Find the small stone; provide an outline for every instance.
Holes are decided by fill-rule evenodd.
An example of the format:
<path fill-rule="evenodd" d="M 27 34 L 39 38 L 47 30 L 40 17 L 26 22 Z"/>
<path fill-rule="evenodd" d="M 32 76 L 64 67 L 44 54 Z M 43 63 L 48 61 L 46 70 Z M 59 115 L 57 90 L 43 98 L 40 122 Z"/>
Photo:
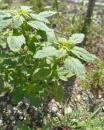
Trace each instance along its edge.
<path fill-rule="evenodd" d="M 69 105 L 66 109 L 65 107 L 65 114 L 68 114 L 72 112 L 72 109 Z"/>
<path fill-rule="evenodd" d="M 78 101 L 82 100 L 81 99 L 81 97 L 79 93 L 77 96 Z"/>
<path fill-rule="evenodd" d="M 57 115 L 59 118 L 60 116 L 61 118 L 62 114 L 58 112 Z"/>
<path fill-rule="evenodd" d="M 0 127 L 2 125 L 3 121 L 3 120 L 0 119 Z"/>
<path fill-rule="evenodd" d="M 57 106 L 52 106 L 51 109 L 52 112 L 56 113 L 58 110 Z"/>
<path fill-rule="evenodd" d="M 22 116 L 20 116 L 19 119 L 22 120 L 25 118 Z"/>
<path fill-rule="evenodd" d="M 99 95 L 99 98 L 102 98 L 102 95 Z"/>
<path fill-rule="evenodd" d="M 11 110 L 8 110 L 8 114 L 11 114 Z"/>
<path fill-rule="evenodd" d="M 21 115 L 22 113 L 20 110 L 16 111 L 19 112 L 17 113 Z"/>
<path fill-rule="evenodd" d="M 15 107 L 13 107 L 13 110 L 16 111 L 18 109 Z"/>
<path fill-rule="evenodd" d="M 103 105 L 102 110 L 104 113 L 104 107 Z"/>
<path fill-rule="evenodd" d="M 16 124 L 15 120 L 14 122 L 13 120 L 13 124 Z"/>

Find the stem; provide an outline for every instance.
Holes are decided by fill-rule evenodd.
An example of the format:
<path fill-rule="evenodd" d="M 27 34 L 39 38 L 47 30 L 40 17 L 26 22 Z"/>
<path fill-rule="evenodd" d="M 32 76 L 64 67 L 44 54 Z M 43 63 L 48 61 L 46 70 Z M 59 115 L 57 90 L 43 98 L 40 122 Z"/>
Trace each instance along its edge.
<path fill-rule="evenodd" d="M 87 12 L 84 23 L 83 27 L 81 32 L 85 34 L 86 36 L 88 32 L 88 27 L 90 26 L 91 22 L 91 18 L 93 14 L 93 12 L 95 5 L 96 0 L 89 0 L 89 2 Z M 86 39 L 85 37 L 84 43 L 85 45 Z"/>

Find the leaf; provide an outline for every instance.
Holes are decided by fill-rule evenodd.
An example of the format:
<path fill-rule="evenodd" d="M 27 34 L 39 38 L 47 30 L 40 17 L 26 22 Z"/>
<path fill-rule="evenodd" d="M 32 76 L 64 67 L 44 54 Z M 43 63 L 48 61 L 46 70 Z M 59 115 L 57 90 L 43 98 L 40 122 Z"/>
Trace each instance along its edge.
<path fill-rule="evenodd" d="M 69 39 L 69 41 L 73 43 L 74 44 L 82 43 L 84 39 L 85 35 L 82 33 L 76 33 L 72 35 Z"/>
<path fill-rule="evenodd" d="M 57 71 L 58 73 L 59 79 L 65 81 L 69 80 L 67 79 L 73 76 L 73 74 L 71 72 L 69 73 L 70 72 L 62 67 L 60 67 L 60 69 L 59 67 Z"/>
<path fill-rule="evenodd" d="M 49 21 L 45 18 L 44 17 L 37 14 L 30 13 L 30 16 L 34 19 L 42 22 L 49 23 Z"/>
<path fill-rule="evenodd" d="M 34 58 L 44 58 L 48 57 L 57 56 L 59 51 L 55 48 L 51 46 L 46 46 L 48 47 L 43 47 L 42 50 L 38 50 L 36 54 L 35 53 Z"/>
<path fill-rule="evenodd" d="M 40 106 L 41 100 L 39 96 L 40 95 L 36 95 L 34 92 L 34 94 L 28 95 L 28 94 L 24 96 L 28 98 L 30 102 L 33 106 L 38 107 Z"/>
<path fill-rule="evenodd" d="M 11 16 L 11 14 L 4 11 L 0 11 L 0 21 L 6 18 L 10 18 Z"/>
<path fill-rule="evenodd" d="M 92 62 L 96 59 L 98 58 L 94 55 L 92 54 L 91 54 L 86 50 L 83 48 L 79 47 L 75 47 L 70 51 L 79 58 L 83 60 L 88 62 Z"/>
<path fill-rule="evenodd" d="M 38 21 L 29 21 L 28 24 L 32 27 L 38 30 L 49 31 L 50 30 L 46 24 L 42 22 Z"/>
<path fill-rule="evenodd" d="M 4 20 L 0 20 L 0 32 L 7 27 L 12 23 L 12 19 L 8 19 Z"/>
<path fill-rule="evenodd" d="M 14 103 L 17 103 L 23 99 L 24 95 L 24 90 L 22 89 L 25 89 L 21 86 L 22 87 L 15 87 L 12 93 L 10 94 L 12 94 L 12 98 Z"/>
<path fill-rule="evenodd" d="M 9 46 L 9 47 L 12 51 L 16 52 L 20 51 L 22 45 L 25 44 L 25 37 L 22 35 L 18 36 L 10 36 L 7 38 L 7 42 Z"/>
<path fill-rule="evenodd" d="M 72 73 L 77 76 L 81 78 L 84 78 L 85 76 L 85 68 L 83 64 L 77 59 L 72 57 L 67 57 L 69 58 L 65 59 L 64 64 L 65 69 L 70 71 L 68 72 L 71 73 Z"/>
<path fill-rule="evenodd" d="M 14 16 L 13 19 L 13 24 L 15 28 L 17 28 L 21 26 L 25 20 L 22 16 L 18 17 L 19 16 Z"/>
<path fill-rule="evenodd" d="M 44 23 L 40 21 L 29 21 L 28 24 L 32 27 L 38 30 L 41 30 L 46 32 L 48 41 L 54 41 L 56 39 L 55 34 L 53 30 L 53 29 L 48 28 L 48 26 Z"/>
<path fill-rule="evenodd" d="M 31 10 L 32 6 L 22 6 L 20 7 L 21 9 L 22 10 L 30 12 L 32 11 L 32 8 Z"/>
<path fill-rule="evenodd" d="M 61 101 L 62 101 L 64 94 L 64 90 L 62 86 L 56 85 L 54 86 L 52 86 L 51 89 L 52 95 L 55 99 L 55 100 L 60 102 Z"/>
<path fill-rule="evenodd" d="M 38 68 L 34 71 L 33 75 L 35 75 L 35 79 L 38 80 L 45 80 L 49 77 L 51 73 L 49 68 L 45 67 L 41 67 L 43 68 Z"/>
<path fill-rule="evenodd" d="M 65 38 L 60 37 L 59 36 L 58 41 L 60 44 L 66 43 L 64 44 L 69 44 L 69 41 Z"/>
<path fill-rule="evenodd" d="M 24 91 L 24 98 L 25 96 L 28 100 L 29 98 L 30 103 L 35 106 L 38 107 L 39 107 L 40 103 L 40 95 L 41 97 L 40 91 L 43 91 L 44 88 L 40 85 L 32 83 L 29 83 L 29 84 L 25 86 Z M 35 80 L 35 82 L 36 82 L 36 81 Z"/>
<path fill-rule="evenodd" d="M 51 42 L 56 40 L 56 37 L 53 29 L 51 29 L 46 32 L 48 40 L 48 41 L 52 41 Z"/>
<path fill-rule="evenodd" d="M 56 12 L 54 11 L 43 11 L 45 12 L 40 12 L 39 15 L 46 18 L 52 16 L 56 14 Z"/>

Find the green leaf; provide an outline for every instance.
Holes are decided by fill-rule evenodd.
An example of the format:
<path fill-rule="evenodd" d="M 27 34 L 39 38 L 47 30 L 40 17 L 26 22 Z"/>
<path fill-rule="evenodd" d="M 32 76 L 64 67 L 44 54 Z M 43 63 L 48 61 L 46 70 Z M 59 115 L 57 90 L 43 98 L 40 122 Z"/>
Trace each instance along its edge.
<path fill-rule="evenodd" d="M 59 79 L 65 81 L 69 80 L 67 79 L 73 76 L 73 74 L 71 72 L 69 73 L 70 72 L 62 67 L 60 67 L 60 69 L 59 67 L 57 71 L 58 73 Z"/>
<path fill-rule="evenodd" d="M 60 102 L 61 101 L 62 101 L 64 94 L 64 90 L 62 86 L 56 84 L 54 87 L 53 85 L 51 89 L 52 95 L 55 99 L 55 100 Z"/>
<path fill-rule="evenodd" d="M 83 42 L 85 35 L 82 33 L 76 33 L 72 35 L 69 39 L 70 42 L 74 44 L 78 44 Z"/>
<path fill-rule="evenodd" d="M 69 42 L 66 38 L 60 37 L 59 36 L 58 41 L 60 44 L 66 43 L 64 44 L 69 44 Z"/>
<path fill-rule="evenodd" d="M 45 12 L 40 12 L 39 15 L 43 17 L 47 17 L 45 18 L 52 16 L 56 14 L 56 12 L 54 11 L 43 11 Z"/>
<path fill-rule="evenodd" d="M 25 44 L 25 37 L 22 35 L 18 36 L 10 36 L 7 38 L 7 42 L 9 46 L 9 47 L 12 51 L 16 52 L 20 51 L 22 45 Z"/>
<path fill-rule="evenodd" d="M 21 8 L 20 6 L 21 10 L 29 12 L 33 11 L 32 10 L 31 8 L 33 7 L 30 6 L 21 6 Z"/>
<path fill-rule="evenodd" d="M 0 20 L 0 32 L 7 27 L 12 23 L 12 19 L 8 19 L 4 20 Z"/>
<path fill-rule="evenodd" d="M 56 40 L 56 37 L 53 29 L 51 29 L 46 32 L 48 41 L 52 41 L 51 42 Z"/>
<path fill-rule="evenodd" d="M 44 58 L 48 57 L 57 56 L 59 51 L 55 48 L 51 46 L 46 46 L 48 47 L 43 47 L 42 50 L 38 50 L 36 54 L 35 53 L 34 58 Z"/>
<path fill-rule="evenodd" d="M 88 62 L 92 62 L 96 59 L 98 58 L 94 55 L 92 54 L 91 54 L 86 50 L 83 48 L 79 47 L 75 47 L 70 51 L 79 58 L 83 60 Z"/>
<path fill-rule="evenodd" d="M 26 99 L 27 97 L 28 99 L 33 106 L 38 107 L 39 107 L 40 103 L 40 98 L 38 94 L 37 96 L 34 92 L 34 94 L 30 94 L 29 96 L 29 94 L 25 95 Z"/>
<path fill-rule="evenodd" d="M 56 39 L 54 31 L 52 29 L 48 28 L 48 26 L 44 23 L 40 21 L 29 21 L 28 24 L 32 27 L 38 30 L 41 30 L 46 32 L 47 37 L 48 41 L 54 41 Z"/>
<path fill-rule="evenodd" d="M 14 28 L 17 28 L 21 26 L 25 20 L 22 16 L 18 17 L 19 16 L 14 16 L 13 18 L 13 22 Z"/>
<path fill-rule="evenodd" d="M 46 67 L 41 67 L 43 68 L 38 68 L 34 71 L 33 75 L 35 76 L 35 80 L 45 80 L 49 77 L 51 73 L 50 69 Z"/>
<path fill-rule="evenodd" d="M 12 98 L 14 103 L 17 103 L 23 99 L 24 95 L 24 90 L 22 89 L 25 89 L 21 86 L 22 87 L 15 87 L 12 93 L 10 94 L 12 94 Z"/>
<path fill-rule="evenodd" d="M 38 30 L 49 31 L 50 30 L 46 24 L 42 22 L 38 21 L 29 21 L 28 24 L 32 27 Z"/>
<path fill-rule="evenodd" d="M 64 64 L 65 69 L 70 71 L 68 72 L 71 73 L 81 78 L 84 78 L 85 74 L 85 68 L 83 64 L 77 59 L 72 57 L 67 57 L 69 58 L 65 59 Z"/>
<path fill-rule="evenodd" d="M 41 100 L 39 96 L 40 95 L 34 95 L 36 94 L 32 95 L 34 94 L 30 95 L 25 96 L 29 99 L 30 103 L 36 107 L 39 107 L 40 106 Z"/>
<path fill-rule="evenodd" d="M 11 16 L 11 14 L 6 12 L 7 11 L 0 11 L 0 21 L 6 18 L 10 18 Z"/>
<path fill-rule="evenodd" d="M 44 17 L 37 14 L 30 13 L 30 16 L 34 19 L 42 22 L 49 23 L 49 21 L 45 18 Z"/>

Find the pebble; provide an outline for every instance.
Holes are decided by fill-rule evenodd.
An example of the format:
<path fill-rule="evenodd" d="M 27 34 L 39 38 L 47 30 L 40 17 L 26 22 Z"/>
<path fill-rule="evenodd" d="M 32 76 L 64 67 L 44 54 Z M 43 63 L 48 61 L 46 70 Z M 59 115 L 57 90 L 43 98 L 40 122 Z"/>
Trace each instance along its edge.
<path fill-rule="evenodd" d="M 72 112 L 72 108 L 69 106 L 65 108 L 65 114 L 68 114 Z"/>
<path fill-rule="evenodd" d="M 3 120 L 0 119 L 0 127 L 2 125 L 3 121 Z"/>

